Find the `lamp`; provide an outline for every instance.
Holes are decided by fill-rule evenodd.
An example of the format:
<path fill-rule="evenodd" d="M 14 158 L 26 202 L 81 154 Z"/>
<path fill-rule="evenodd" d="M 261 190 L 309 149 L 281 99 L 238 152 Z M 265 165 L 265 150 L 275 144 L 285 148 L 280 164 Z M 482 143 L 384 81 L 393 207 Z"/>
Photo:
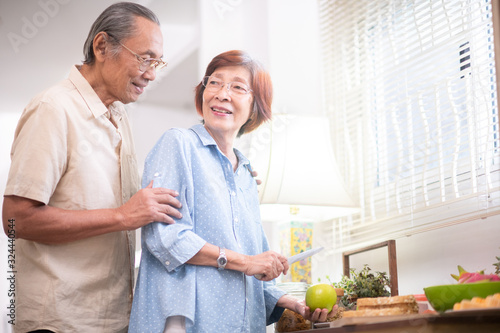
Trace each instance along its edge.
<path fill-rule="evenodd" d="M 273 115 L 273 120 L 269 123 L 262 126 L 252 136 L 250 145 L 252 150 L 249 155 L 253 168 L 259 172 L 259 176 L 262 180 L 259 193 L 261 206 L 261 216 L 263 221 L 277 221 L 290 214 L 290 208 L 296 211 L 296 215 L 312 221 L 322 221 L 355 213 L 358 209 L 345 189 L 344 183 L 338 169 L 331 145 L 331 141 L 328 118 L 316 116 L 303 116 L 287 114 Z"/>
<path fill-rule="evenodd" d="M 328 118 L 324 117 L 302 116 L 287 114 L 274 115 L 271 122 L 262 126 L 250 136 L 248 156 L 254 169 L 258 171 L 262 182 L 259 193 L 261 216 L 263 222 L 279 222 L 280 248 L 283 255 L 291 255 L 299 253 L 312 247 L 313 231 L 313 223 L 324 221 L 353 213 L 358 210 L 346 190 L 332 150 Z M 302 262 L 292 265 L 290 273 L 283 277 L 282 281 L 302 282 L 311 283 L 311 259 L 309 258 Z"/>

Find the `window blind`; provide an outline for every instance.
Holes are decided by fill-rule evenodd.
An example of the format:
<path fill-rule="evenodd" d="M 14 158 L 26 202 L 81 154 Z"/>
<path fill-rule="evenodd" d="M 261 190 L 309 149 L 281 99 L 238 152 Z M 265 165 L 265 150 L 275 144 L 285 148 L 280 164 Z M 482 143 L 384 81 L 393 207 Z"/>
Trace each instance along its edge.
<path fill-rule="evenodd" d="M 487 0 L 454 1 L 434 0 L 335 0 L 318 0 L 322 55 L 322 92 L 324 109 L 331 122 L 332 140 L 337 160 L 349 191 L 361 207 L 361 213 L 334 220 L 330 226 L 335 247 L 339 252 L 383 241 L 481 218 L 500 218 L 500 150 L 491 2 Z"/>

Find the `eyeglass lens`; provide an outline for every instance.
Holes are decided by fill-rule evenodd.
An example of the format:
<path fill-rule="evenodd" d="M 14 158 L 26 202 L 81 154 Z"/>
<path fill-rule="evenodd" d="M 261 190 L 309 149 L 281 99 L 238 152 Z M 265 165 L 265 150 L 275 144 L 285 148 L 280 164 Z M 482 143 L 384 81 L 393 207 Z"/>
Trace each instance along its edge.
<path fill-rule="evenodd" d="M 159 60 L 153 59 L 144 59 L 140 57 L 138 57 L 139 61 L 140 61 L 140 65 L 139 67 L 140 71 L 144 72 L 151 68 L 155 69 L 157 71 L 165 67 L 166 65 L 166 63 L 158 61 Z"/>
<path fill-rule="evenodd" d="M 219 91 L 225 84 L 227 90 L 233 93 L 240 94 L 248 94 L 251 90 L 246 84 L 239 82 L 224 82 L 220 79 L 208 76 L 202 81 L 207 90 L 214 92 Z"/>

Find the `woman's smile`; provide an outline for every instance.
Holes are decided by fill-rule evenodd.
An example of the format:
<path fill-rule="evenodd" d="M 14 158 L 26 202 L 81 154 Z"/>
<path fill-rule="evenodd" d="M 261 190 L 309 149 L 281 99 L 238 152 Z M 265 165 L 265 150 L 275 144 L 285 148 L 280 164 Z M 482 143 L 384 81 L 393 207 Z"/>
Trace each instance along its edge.
<path fill-rule="evenodd" d="M 212 111 L 216 114 L 223 114 L 221 115 L 230 114 L 228 115 L 233 114 L 233 112 L 225 108 L 217 106 L 213 106 L 215 107 L 211 107 Z"/>
<path fill-rule="evenodd" d="M 206 89 L 203 93 L 203 103 L 202 107 L 205 126 L 212 135 L 218 138 L 219 142 L 223 141 L 232 144 L 240 129 L 248 120 L 251 114 L 253 102 L 253 97 L 252 93 L 244 94 L 233 93 L 227 86 L 231 82 L 240 82 L 246 85 L 250 82 L 250 72 L 245 68 L 241 66 L 227 66 L 217 68 L 211 75 L 215 83 L 218 80 L 223 83 L 217 87 L 219 89 Z"/>

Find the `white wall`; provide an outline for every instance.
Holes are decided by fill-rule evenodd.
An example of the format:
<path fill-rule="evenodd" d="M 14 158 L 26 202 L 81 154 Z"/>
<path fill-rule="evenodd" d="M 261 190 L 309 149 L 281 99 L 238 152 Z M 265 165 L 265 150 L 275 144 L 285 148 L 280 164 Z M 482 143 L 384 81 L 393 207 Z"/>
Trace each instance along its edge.
<path fill-rule="evenodd" d="M 320 100 L 319 62 L 317 12 L 316 1 L 288 0 L 242 0 L 238 1 L 201 1 L 200 5 L 201 27 L 200 70 L 204 72 L 205 67 L 214 56 L 224 51 L 234 49 L 244 49 L 253 57 L 261 62 L 271 75 L 274 89 L 273 112 L 296 113 L 314 115 L 320 113 Z M 219 6 L 215 4 L 227 3 L 227 6 Z"/>
<path fill-rule="evenodd" d="M 413 294 L 424 294 L 423 288 L 434 285 L 451 284 L 457 282 L 449 275 L 458 273 L 457 264 L 472 272 L 484 269 L 489 273 L 493 273 L 495 269 L 493 263 L 497 262 L 496 257 L 500 255 L 500 217 L 487 218 L 422 233 L 396 240 L 396 244 L 399 292 L 400 295 Z M 327 256 L 318 254 L 313 261 L 313 282 L 320 278 L 324 281 L 327 274 L 335 281 L 339 281 L 343 273 L 342 253 L 334 253 Z M 387 257 L 387 247 L 350 256 L 350 267 L 359 270 L 367 263 L 375 271 L 389 272 Z M 321 234 L 329 225 L 322 224 L 314 230 L 315 234 Z M 332 240 L 321 238 L 317 242 L 323 246 Z"/>
<path fill-rule="evenodd" d="M 130 108 L 129 113 L 130 120 L 134 137 L 140 174 L 142 174 L 143 168 L 143 164 L 147 155 L 160 137 L 165 131 L 173 127 L 188 128 L 195 124 L 200 122 L 200 118 L 197 114 L 194 108 L 187 109 L 163 107 L 153 105 L 145 103 L 138 102 Z"/>

